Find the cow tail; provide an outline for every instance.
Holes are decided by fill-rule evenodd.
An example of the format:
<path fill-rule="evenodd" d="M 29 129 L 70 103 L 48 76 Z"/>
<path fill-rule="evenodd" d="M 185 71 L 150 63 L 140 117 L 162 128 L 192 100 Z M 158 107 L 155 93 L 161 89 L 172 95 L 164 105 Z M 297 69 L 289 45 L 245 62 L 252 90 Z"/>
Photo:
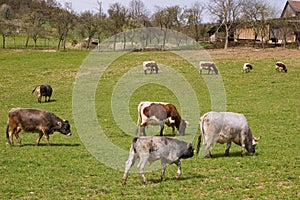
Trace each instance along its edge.
<path fill-rule="evenodd" d="M 137 136 L 139 132 L 139 129 L 141 121 L 141 105 L 139 105 L 138 108 L 138 117 L 136 126 L 136 130 L 135 135 Z"/>
<path fill-rule="evenodd" d="M 32 93 L 34 93 L 36 89 L 38 86 L 37 86 L 33 89 Z"/>
<path fill-rule="evenodd" d="M 7 123 L 6 133 L 6 137 L 8 141 L 9 139 L 9 132 L 8 134 L 9 130 L 9 125 Z"/>
<path fill-rule="evenodd" d="M 200 147 L 201 143 L 201 138 L 204 137 L 203 121 L 205 120 L 203 120 L 204 116 L 200 118 L 200 133 L 198 137 L 197 146 L 197 148 L 196 153 L 199 154 Z"/>

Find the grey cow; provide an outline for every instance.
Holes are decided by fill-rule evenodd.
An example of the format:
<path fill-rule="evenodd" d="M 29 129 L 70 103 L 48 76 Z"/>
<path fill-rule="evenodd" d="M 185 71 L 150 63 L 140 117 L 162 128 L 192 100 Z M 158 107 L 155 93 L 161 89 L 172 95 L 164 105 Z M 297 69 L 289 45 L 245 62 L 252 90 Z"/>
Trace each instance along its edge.
<path fill-rule="evenodd" d="M 229 156 L 229 150 L 231 146 L 231 142 L 240 145 L 242 147 L 242 151 L 241 155 L 244 156 L 247 149 L 251 156 L 255 154 L 255 149 L 258 139 L 254 138 L 245 116 L 241 114 L 230 112 L 213 112 L 213 111 L 204 114 L 200 119 L 200 134 L 198 138 L 197 153 L 198 155 L 201 141 L 202 137 L 205 150 L 205 157 L 211 157 L 210 148 L 217 142 L 222 144 L 226 143 L 227 145 L 225 153 L 225 156 Z"/>
<path fill-rule="evenodd" d="M 178 169 L 176 178 L 179 178 L 181 174 L 181 166 L 180 159 L 184 159 L 189 158 L 194 156 L 194 149 L 191 143 L 188 143 L 178 139 L 174 138 L 155 136 L 143 136 L 141 137 L 136 137 L 134 138 L 130 149 L 129 156 L 128 160 L 126 161 L 122 184 L 126 184 L 127 177 L 130 169 L 134 164 L 137 158 L 141 159 L 140 160 L 138 166 L 139 171 L 143 179 L 143 182 L 146 183 L 146 178 L 144 174 L 144 167 L 147 162 L 151 163 L 157 160 L 161 160 L 161 170 L 162 168 L 161 176 L 161 180 L 165 180 L 165 170 L 168 165 L 174 163 L 177 165 Z"/>

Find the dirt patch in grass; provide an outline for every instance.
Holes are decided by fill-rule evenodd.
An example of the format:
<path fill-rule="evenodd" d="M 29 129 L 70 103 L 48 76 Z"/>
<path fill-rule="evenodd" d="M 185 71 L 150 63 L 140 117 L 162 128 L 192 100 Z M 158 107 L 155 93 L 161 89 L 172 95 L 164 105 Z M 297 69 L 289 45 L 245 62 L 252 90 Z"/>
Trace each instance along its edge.
<path fill-rule="evenodd" d="M 260 48 L 259 49 L 255 48 L 246 48 L 240 47 L 242 48 L 232 48 L 225 51 L 222 49 L 207 50 L 207 51 L 213 59 L 232 59 L 259 60 L 267 58 L 272 59 L 275 61 L 279 61 L 280 60 L 288 62 L 290 58 L 291 59 L 300 56 L 300 50 L 292 49 L 293 50 L 277 47 L 279 48 L 268 48 L 264 49 Z"/>

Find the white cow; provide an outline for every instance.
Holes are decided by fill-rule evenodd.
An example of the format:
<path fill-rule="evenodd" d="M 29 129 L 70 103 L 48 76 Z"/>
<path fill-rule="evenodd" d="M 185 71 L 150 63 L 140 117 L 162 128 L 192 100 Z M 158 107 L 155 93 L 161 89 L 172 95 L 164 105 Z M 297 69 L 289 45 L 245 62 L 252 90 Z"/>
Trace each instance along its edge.
<path fill-rule="evenodd" d="M 218 75 L 218 70 L 214 62 L 210 62 L 202 61 L 199 63 L 199 71 L 201 75 L 202 73 L 203 68 L 204 70 L 208 70 L 208 74 L 210 74 L 210 71 L 214 71 L 216 75 L 217 73 Z"/>
<path fill-rule="evenodd" d="M 249 72 L 253 69 L 253 66 L 249 63 L 244 63 L 242 70 L 242 72 L 248 73 Z"/>
<path fill-rule="evenodd" d="M 144 136 L 142 137 L 136 137 L 133 139 L 129 154 L 129 157 L 125 165 L 125 169 L 122 181 L 122 184 L 126 184 L 126 180 L 130 169 L 134 164 L 136 159 L 139 158 L 138 168 L 143 179 L 143 182 L 146 183 L 146 178 L 144 174 L 144 167 L 147 162 L 152 163 L 157 160 L 161 160 L 161 167 L 162 171 L 161 176 L 161 181 L 165 180 L 165 170 L 168 165 L 175 163 L 177 166 L 177 174 L 176 178 L 179 178 L 181 174 L 181 166 L 180 159 L 190 158 L 194 156 L 194 149 L 192 144 L 183 141 L 178 139 L 174 138 L 155 136 Z"/>
<path fill-rule="evenodd" d="M 200 119 L 200 134 L 198 138 L 197 153 L 198 155 L 201 141 L 202 137 L 205 151 L 205 157 L 211 157 L 210 148 L 217 142 L 222 144 L 226 143 L 227 145 L 225 153 L 225 156 L 229 156 L 229 150 L 231 146 L 231 142 L 240 145 L 242 147 L 242 151 L 241 155 L 244 156 L 246 149 L 251 155 L 255 155 L 255 148 L 258 139 L 254 138 L 251 131 L 245 116 L 241 114 L 230 112 L 213 112 L 213 111 L 204 114 Z"/>
<path fill-rule="evenodd" d="M 147 74 L 147 70 L 150 70 L 150 74 L 152 74 L 153 71 L 155 71 L 157 75 L 159 68 L 156 62 L 154 61 L 144 61 L 143 64 L 143 68 L 145 75 Z"/>

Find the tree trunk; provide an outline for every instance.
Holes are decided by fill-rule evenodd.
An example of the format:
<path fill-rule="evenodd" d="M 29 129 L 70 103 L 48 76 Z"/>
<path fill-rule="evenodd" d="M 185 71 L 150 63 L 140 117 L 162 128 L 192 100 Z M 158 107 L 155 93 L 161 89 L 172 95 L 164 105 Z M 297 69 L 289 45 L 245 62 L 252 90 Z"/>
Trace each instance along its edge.
<path fill-rule="evenodd" d="M 3 41 L 2 46 L 4 49 L 5 47 L 5 41 L 6 39 L 5 34 L 2 34 Z"/>

